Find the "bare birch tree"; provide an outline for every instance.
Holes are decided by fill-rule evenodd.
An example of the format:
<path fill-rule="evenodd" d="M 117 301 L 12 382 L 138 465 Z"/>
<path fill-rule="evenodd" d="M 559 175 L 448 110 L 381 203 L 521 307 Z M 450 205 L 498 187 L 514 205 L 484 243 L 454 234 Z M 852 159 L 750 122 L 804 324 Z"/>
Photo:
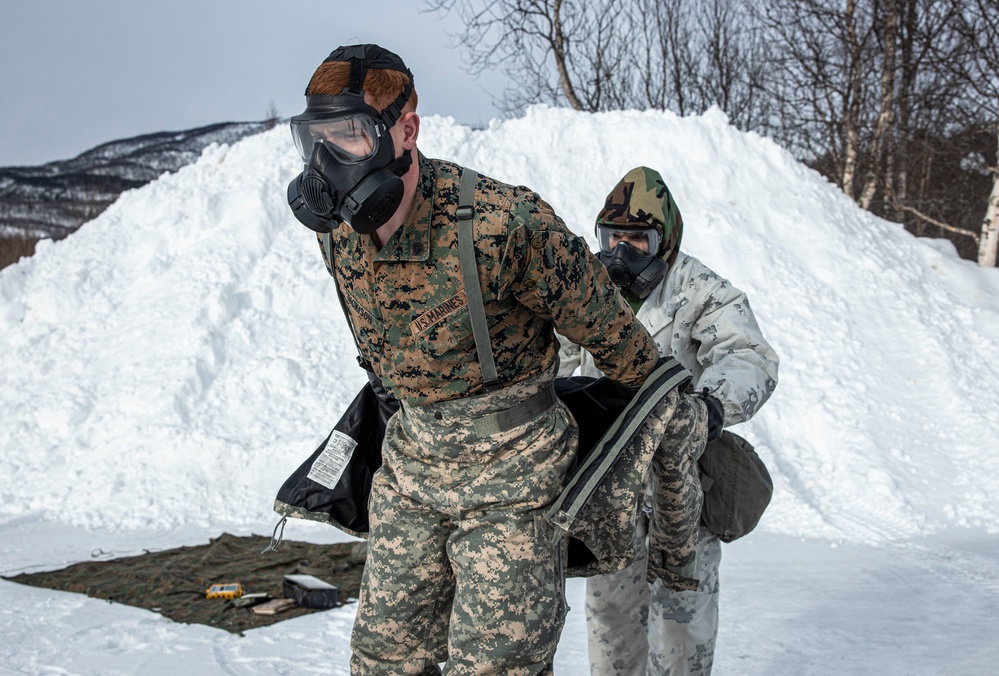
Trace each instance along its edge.
<path fill-rule="evenodd" d="M 561 0 L 424 0 L 427 11 L 459 14 L 464 28 L 455 38 L 471 73 L 502 68 L 513 82 L 500 103 L 506 113 L 518 113 L 529 103 L 548 103 L 591 112 L 629 108 L 670 110 L 682 115 L 697 114 L 716 104 L 735 126 L 771 136 L 828 177 L 863 208 L 901 222 L 916 235 L 945 233 L 965 256 L 973 256 L 972 241 L 983 264 L 994 264 L 999 233 L 999 53 L 999 0 Z M 990 152 L 980 130 L 990 126 L 995 152 Z M 975 211 L 984 201 L 991 180 L 991 194 L 982 220 Z"/>
<path fill-rule="evenodd" d="M 938 0 L 899 0 L 898 76 L 896 161 L 898 169 L 893 186 L 886 186 L 889 201 L 908 205 L 910 190 L 910 160 L 916 160 L 914 129 L 941 128 L 940 120 L 926 118 L 940 118 L 939 111 L 947 109 L 943 102 L 954 90 L 937 76 L 938 69 L 931 63 L 934 51 L 933 46 L 943 39 L 949 20 L 949 10 Z"/>
<path fill-rule="evenodd" d="M 898 83 L 896 97 L 896 171 L 893 184 L 886 182 L 883 188 L 887 205 L 916 235 L 923 235 L 927 226 L 955 235 L 955 243 L 964 238 L 978 239 L 977 231 L 947 222 L 946 212 L 953 214 L 955 210 L 946 208 L 954 199 L 944 200 L 937 196 L 936 184 L 940 183 L 939 169 L 952 151 L 954 135 L 962 132 L 969 125 L 964 103 L 966 89 L 947 65 L 959 57 L 964 42 L 954 30 L 954 3 L 950 0 L 896 0 L 899 13 L 897 55 Z"/>
<path fill-rule="evenodd" d="M 700 113 L 712 105 L 718 105 L 735 125 L 748 129 L 766 121 L 770 115 L 761 85 L 768 72 L 763 38 L 750 21 L 742 0 L 429 0 L 425 6 L 430 12 L 457 12 L 465 28 L 456 37 L 473 74 L 488 68 L 502 68 L 516 84 L 505 93 L 502 108 L 507 112 L 517 112 L 529 103 L 543 102 L 591 112 L 629 108 L 671 110 L 680 114 Z"/>
<path fill-rule="evenodd" d="M 896 0 L 883 0 L 885 9 L 883 20 L 879 21 L 881 41 L 881 90 L 879 111 L 872 138 L 867 170 L 868 177 L 857 202 L 864 210 L 869 210 L 879 182 L 890 191 L 893 183 L 894 159 L 895 85 L 897 65 L 896 60 L 896 49 L 898 37 L 898 14 Z"/>
<path fill-rule="evenodd" d="M 992 187 L 981 226 L 979 239 L 978 262 L 981 266 L 996 267 L 999 244 L 999 2 L 995 0 L 963 0 L 955 3 L 955 20 L 958 33 L 964 40 L 959 59 L 950 63 L 967 85 L 978 97 L 977 106 L 984 120 L 988 120 L 996 134 L 996 164 L 984 164 L 981 168 L 991 173 Z"/>
<path fill-rule="evenodd" d="M 873 62 L 873 15 L 871 2 L 851 0 L 766 0 L 761 6 L 761 17 L 766 23 L 773 40 L 781 45 L 772 62 L 777 78 L 772 84 L 771 93 L 781 111 L 781 129 L 778 135 L 787 146 L 804 158 L 827 158 L 837 184 L 852 198 L 857 199 L 856 183 L 862 155 L 862 133 L 871 115 L 865 103 L 869 96 L 870 83 L 867 77 Z"/>
<path fill-rule="evenodd" d="M 772 50 L 761 25 L 756 22 L 751 10 L 745 5 L 724 0 L 711 0 L 702 5 L 702 16 L 699 23 L 703 40 L 708 46 L 709 66 L 699 80 L 707 85 L 702 95 L 703 102 L 717 105 L 727 113 L 731 122 L 741 129 L 753 130 L 769 134 L 774 108 L 767 92 L 772 66 Z"/>
<path fill-rule="evenodd" d="M 457 37 L 458 44 L 465 54 L 470 72 L 474 74 L 496 67 L 507 73 L 514 85 L 508 88 L 500 105 L 506 112 L 518 112 L 531 103 L 565 104 L 577 110 L 592 112 L 622 107 L 630 98 L 630 82 L 621 73 L 627 73 L 635 24 L 625 12 L 628 4 L 615 0 L 495 0 L 480 2 L 470 0 L 431 0 L 425 4 L 428 11 L 442 13 L 457 12 L 465 28 Z"/>

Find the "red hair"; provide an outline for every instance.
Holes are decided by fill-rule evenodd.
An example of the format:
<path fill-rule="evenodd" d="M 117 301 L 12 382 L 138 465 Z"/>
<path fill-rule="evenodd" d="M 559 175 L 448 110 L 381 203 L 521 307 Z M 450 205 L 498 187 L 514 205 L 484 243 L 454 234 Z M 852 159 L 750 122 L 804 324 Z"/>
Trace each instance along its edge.
<path fill-rule="evenodd" d="M 370 98 L 374 107 L 381 112 L 395 101 L 403 91 L 410 78 L 397 70 L 373 68 L 368 70 L 363 85 L 363 90 Z M 323 62 L 313 75 L 306 90 L 306 95 L 322 94 L 327 95 L 339 95 L 349 83 L 350 64 L 346 62 Z M 417 93 L 414 87 L 402 112 L 416 111 L 418 99 Z"/>

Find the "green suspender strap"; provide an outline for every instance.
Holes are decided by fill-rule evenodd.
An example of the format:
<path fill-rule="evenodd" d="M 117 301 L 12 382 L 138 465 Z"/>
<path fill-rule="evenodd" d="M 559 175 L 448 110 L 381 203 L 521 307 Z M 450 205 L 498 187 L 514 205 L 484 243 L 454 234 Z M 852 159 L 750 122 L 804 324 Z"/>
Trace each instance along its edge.
<path fill-rule="evenodd" d="M 463 284 L 470 316 L 475 345 L 486 390 L 491 391 L 499 388 L 499 383 L 486 320 L 481 286 L 477 272 L 472 226 L 474 214 L 473 201 L 478 172 L 464 167 L 461 177 L 458 207 L 456 213 L 458 224 L 459 257 Z"/>
<path fill-rule="evenodd" d="M 486 391 L 494 391 L 500 388 L 497 370 L 492 352 L 481 287 L 477 272 L 472 224 L 474 215 L 473 200 L 478 173 L 465 167 L 462 172 L 459 196 L 459 203 L 456 213 L 458 221 L 459 260 L 476 349 Z M 531 397 L 507 409 L 483 415 L 472 421 L 478 435 L 485 436 L 496 434 L 513 428 L 535 417 L 553 405 L 556 400 L 553 386 L 549 385 Z"/>

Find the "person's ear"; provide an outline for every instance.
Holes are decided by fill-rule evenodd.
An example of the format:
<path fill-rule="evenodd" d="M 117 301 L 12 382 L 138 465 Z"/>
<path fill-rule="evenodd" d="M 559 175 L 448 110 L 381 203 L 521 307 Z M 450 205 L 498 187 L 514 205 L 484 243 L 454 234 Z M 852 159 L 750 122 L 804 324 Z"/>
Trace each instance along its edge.
<path fill-rule="evenodd" d="M 419 117 L 416 113 L 411 111 L 403 114 L 396 124 L 401 126 L 403 133 L 402 139 L 403 149 L 406 151 L 412 150 L 416 145 L 417 140 L 420 128 L 420 121 Z"/>

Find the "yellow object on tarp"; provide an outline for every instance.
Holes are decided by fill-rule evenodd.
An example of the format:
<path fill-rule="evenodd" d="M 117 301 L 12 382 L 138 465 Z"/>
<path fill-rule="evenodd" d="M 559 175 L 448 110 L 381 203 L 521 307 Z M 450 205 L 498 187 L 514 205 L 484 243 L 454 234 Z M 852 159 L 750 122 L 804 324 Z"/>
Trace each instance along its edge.
<path fill-rule="evenodd" d="M 243 593 L 242 586 L 238 581 L 234 583 L 229 583 L 213 584 L 206 590 L 205 595 L 207 599 L 231 599 L 241 597 Z"/>

